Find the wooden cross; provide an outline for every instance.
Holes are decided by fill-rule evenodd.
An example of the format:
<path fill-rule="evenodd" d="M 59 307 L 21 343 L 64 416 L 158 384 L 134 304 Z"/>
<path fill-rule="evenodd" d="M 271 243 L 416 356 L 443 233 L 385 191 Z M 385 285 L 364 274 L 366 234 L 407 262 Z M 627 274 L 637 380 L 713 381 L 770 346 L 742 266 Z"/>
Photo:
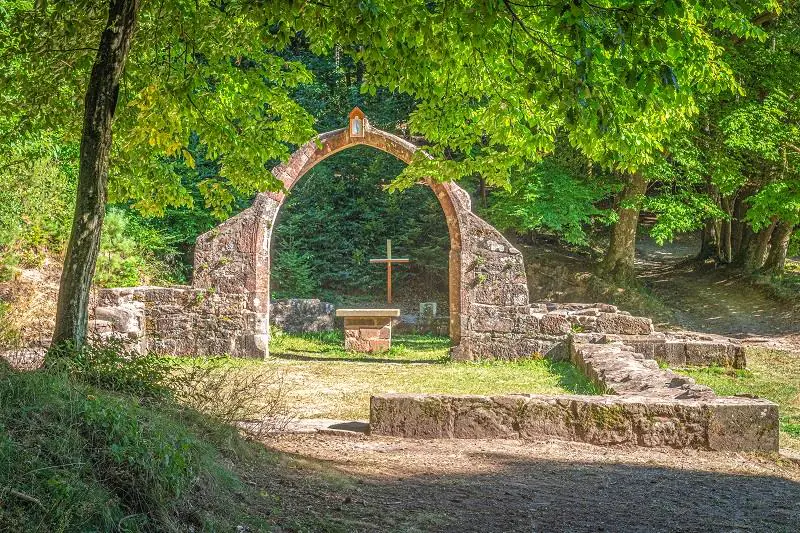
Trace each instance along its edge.
<path fill-rule="evenodd" d="M 370 263 L 385 263 L 387 266 L 387 303 L 392 304 L 392 263 L 407 263 L 411 261 L 407 258 L 392 258 L 392 247 L 391 240 L 387 240 L 387 253 L 386 258 L 380 259 L 370 259 Z"/>

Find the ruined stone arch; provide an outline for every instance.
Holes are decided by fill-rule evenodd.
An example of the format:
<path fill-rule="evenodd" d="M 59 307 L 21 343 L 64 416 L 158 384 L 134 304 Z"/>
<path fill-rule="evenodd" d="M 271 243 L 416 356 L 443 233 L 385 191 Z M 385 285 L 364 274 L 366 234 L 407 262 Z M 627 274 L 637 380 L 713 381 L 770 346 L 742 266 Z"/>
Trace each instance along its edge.
<path fill-rule="evenodd" d="M 524 327 L 517 315 L 528 315 L 528 292 L 521 254 L 493 227 L 472 213 L 470 195 L 456 184 L 430 179 L 423 183 L 432 189 L 444 211 L 450 237 L 449 280 L 450 333 L 454 355 L 464 358 L 479 356 L 508 343 L 509 339 L 498 334 L 512 333 Z M 271 236 L 278 212 L 285 198 L 285 192 L 258 193 L 253 206 L 196 239 L 193 286 L 215 290 L 224 293 L 246 294 L 248 332 L 236 352 L 255 356 L 268 354 L 268 342 Z M 320 134 L 293 153 L 288 161 L 275 167 L 272 172 L 283 184 L 287 192 L 315 165 L 334 154 L 354 146 L 366 145 L 388 153 L 409 165 L 419 147 L 399 137 L 373 127 L 359 109 L 355 108 L 349 115 L 349 127 Z M 492 318 L 499 310 L 504 317 L 497 332 L 498 321 Z M 510 350 L 507 345 L 501 352 Z"/>

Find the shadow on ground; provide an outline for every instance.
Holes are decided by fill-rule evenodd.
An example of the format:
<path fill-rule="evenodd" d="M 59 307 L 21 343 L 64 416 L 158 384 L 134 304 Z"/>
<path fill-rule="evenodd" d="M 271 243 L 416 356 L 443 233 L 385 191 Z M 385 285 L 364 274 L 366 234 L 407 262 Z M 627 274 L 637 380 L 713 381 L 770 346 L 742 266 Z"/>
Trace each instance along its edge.
<path fill-rule="evenodd" d="M 688 532 L 739 531 L 792 532 L 800 530 L 800 483 L 778 476 L 737 472 L 725 473 L 690 468 L 692 458 L 673 450 L 672 465 L 624 464 L 604 460 L 610 450 L 591 447 L 581 449 L 584 459 L 573 461 L 566 458 L 528 457 L 491 451 L 491 442 L 483 449 L 469 451 L 469 444 L 435 442 L 429 452 L 424 444 L 405 445 L 402 441 L 374 442 L 364 438 L 349 440 L 352 453 L 337 457 L 326 452 L 327 444 L 319 444 L 312 454 L 298 449 L 287 461 L 294 466 L 292 479 L 279 482 L 292 493 L 289 514 L 301 508 L 313 510 L 300 520 L 306 528 L 317 529 L 325 524 L 336 525 L 344 531 L 549 531 L 681 531 Z M 734 466 L 737 460 L 728 455 L 721 456 L 721 469 Z M 749 459 L 738 455 L 739 469 Z M 713 462 L 714 454 L 705 454 L 704 460 Z M 333 446 L 341 453 L 345 444 Z"/>

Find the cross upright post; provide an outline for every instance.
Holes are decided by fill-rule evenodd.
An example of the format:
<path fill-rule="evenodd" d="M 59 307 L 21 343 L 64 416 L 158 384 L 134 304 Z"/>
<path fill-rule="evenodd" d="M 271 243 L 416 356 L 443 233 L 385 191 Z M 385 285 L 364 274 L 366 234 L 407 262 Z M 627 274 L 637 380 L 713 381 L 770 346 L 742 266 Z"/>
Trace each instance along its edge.
<path fill-rule="evenodd" d="M 387 266 L 387 303 L 392 304 L 392 263 L 408 263 L 411 261 L 407 258 L 392 258 L 392 247 L 391 240 L 387 238 L 387 247 L 386 258 L 370 259 L 370 263 L 385 263 Z"/>

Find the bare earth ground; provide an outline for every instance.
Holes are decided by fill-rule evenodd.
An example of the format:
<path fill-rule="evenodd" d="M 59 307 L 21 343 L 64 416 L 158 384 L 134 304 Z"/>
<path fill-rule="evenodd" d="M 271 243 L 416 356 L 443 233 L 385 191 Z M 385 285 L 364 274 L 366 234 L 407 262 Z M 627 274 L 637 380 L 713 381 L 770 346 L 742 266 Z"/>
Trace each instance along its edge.
<path fill-rule="evenodd" d="M 800 306 L 777 300 L 762 287 L 748 284 L 740 275 L 722 268 L 716 269 L 712 267 L 698 269 L 696 264 L 684 261 L 695 255 L 699 245 L 691 236 L 685 236 L 671 245 L 659 247 L 645 236 L 640 238 L 637 244 L 637 266 L 640 278 L 656 296 L 674 310 L 676 326 L 688 329 L 725 335 L 742 339 L 747 344 L 792 351 L 800 354 Z"/>
<path fill-rule="evenodd" d="M 271 493 L 280 493 L 283 510 L 276 522 L 291 530 L 392 531 L 573 531 L 756 531 L 787 532 L 800 530 L 800 466 L 765 456 L 625 448 L 603 448 L 576 443 L 493 440 L 445 440 L 433 441 L 357 436 L 347 437 L 317 434 L 289 434 L 266 442 L 267 446 L 281 453 L 286 475 L 265 479 L 251 478 L 251 482 Z"/>
<path fill-rule="evenodd" d="M 417 440 L 369 436 L 359 432 L 364 426 L 349 426 L 357 431 L 314 430 L 310 421 L 294 426 L 294 430 L 263 441 L 279 465 L 254 463 L 237 465 L 244 480 L 262 492 L 263 497 L 249 503 L 253 511 L 268 517 L 278 531 L 482 531 L 580 532 L 587 531 L 737 531 L 800 532 L 800 462 L 780 455 L 757 455 L 595 446 L 557 441 L 534 442 L 499 440 Z M 693 242 L 682 242 L 663 250 L 645 241 L 640 243 L 640 271 L 651 290 L 676 311 L 676 326 L 737 336 L 750 344 L 788 350 L 789 357 L 800 357 L 800 314 L 757 288 L 750 290 L 721 270 L 698 273 L 679 261 L 695 252 Z M 355 391 L 342 390 L 343 375 L 333 373 L 320 380 L 322 371 L 302 376 L 302 380 L 330 388 L 324 403 L 340 405 L 325 412 L 312 401 L 306 414 L 351 416 L 351 400 L 388 381 L 373 365 L 375 376 L 364 380 Z M 328 428 L 337 421 L 319 422 L 318 427 Z M 284 359 L 282 365 L 295 365 L 299 361 Z"/>

